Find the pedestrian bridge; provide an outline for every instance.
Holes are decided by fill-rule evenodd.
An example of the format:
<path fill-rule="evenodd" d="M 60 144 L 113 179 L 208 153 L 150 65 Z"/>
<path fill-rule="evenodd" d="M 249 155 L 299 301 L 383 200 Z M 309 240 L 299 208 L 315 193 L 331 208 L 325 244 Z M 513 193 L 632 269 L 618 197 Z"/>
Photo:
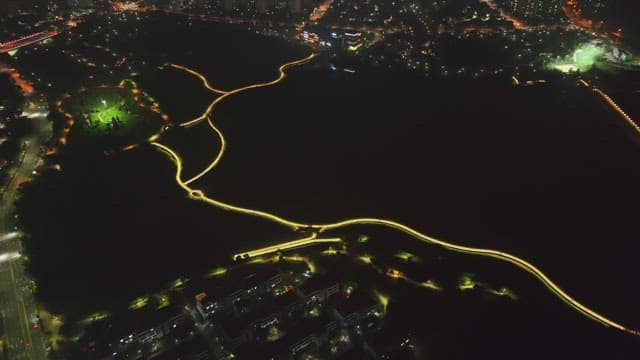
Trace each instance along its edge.
<path fill-rule="evenodd" d="M 342 238 L 316 238 L 313 236 L 307 238 L 286 242 L 266 247 L 240 253 L 233 255 L 235 261 L 247 259 L 254 257 L 282 251 L 324 243 L 342 243 Z"/>

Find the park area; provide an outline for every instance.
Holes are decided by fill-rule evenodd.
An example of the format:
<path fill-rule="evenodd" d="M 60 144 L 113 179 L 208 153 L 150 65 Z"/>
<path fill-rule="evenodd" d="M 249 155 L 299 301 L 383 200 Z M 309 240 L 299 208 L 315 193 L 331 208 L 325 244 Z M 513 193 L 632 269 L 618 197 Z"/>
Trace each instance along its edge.
<path fill-rule="evenodd" d="M 73 137 L 90 136 L 107 136 L 114 147 L 127 147 L 141 142 L 158 133 L 168 121 L 168 116 L 161 111 L 158 103 L 149 95 L 137 87 L 136 83 L 130 80 L 125 80 L 116 85 L 102 85 L 96 88 L 90 89 L 83 88 L 73 95 L 68 95 L 58 102 L 58 111 L 67 118 L 67 123 L 61 143 L 66 143 L 66 135 L 73 128 Z"/>

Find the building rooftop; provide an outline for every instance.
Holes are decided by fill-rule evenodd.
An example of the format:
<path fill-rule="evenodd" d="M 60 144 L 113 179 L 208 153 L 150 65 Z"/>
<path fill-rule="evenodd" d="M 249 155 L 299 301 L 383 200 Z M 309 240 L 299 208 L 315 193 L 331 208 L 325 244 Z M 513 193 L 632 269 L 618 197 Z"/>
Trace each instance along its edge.
<path fill-rule="evenodd" d="M 139 310 L 130 310 L 118 317 L 111 320 L 110 323 L 112 325 L 108 335 L 112 342 L 118 341 L 122 338 L 131 334 L 136 334 L 147 330 L 153 327 L 159 326 L 175 316 L 183 314 L 183 309 L 179 306 L 175 305 L 160 309 L 146 307 Z"/>
<path fill-rule="evenodd" d="M 410 331 L 402 321 L 395 321 L 385 321 L 385 323 L 381 330 L 377 333 L 369 343 L 375 350 L 378 354 L 388 353 L 393 354 L 404 348 L 399 345 L 412 337 L 412 333 Z"/>
<path fill-rule="evenodd" d="M 279 272 L 272 267 L 256 265 L 243 265 L 228 272 L 222 276 L 207 279 L 195 280 L 190 283 L 187 289 L 185 289 L 185 294 L 188 298 L 193 299 L 198 294 L 203 292 L 207 295 L 204 302 L 212 302 L 230 295 L 239 290 L 247 290 L 279 274 Z"/>
<path fill-rule="evenodd" d="M 207 346 L 201 336 L 194 336 L 188 340 L 152 358 L 155 360 L 197 360 L 208 359 L 211 358 L 207 356 L 203 357 L 199 356 L 203 353 L 207 353 Z"/>
<path fill-rule="evenodd" d="M 368 308 L 378 303 L 368 294 L 362 290 L 357 290 L 338 305 L 336 309 L 341 315 L 346 317 L 351 314 Z"/>
<path fill-rule="evenodd" d="M 246 287 L 248 289 L 261 284 L 276 276 L 280 274 L 279 271 L 272 268 L 268 268 L 270 269 L 265 269 L 260 271 L 256 271 L 249 274 L 244 277 L 243 280 Z"/>
<path fill-rule="evenodd" d="M 235 353 L 238 358 L 243 359 L 262 359 L 277 355 L 287 353 L 291 347 L 309 336 L 323 331 L 325 326 L 333 320 L 328 316 L 321 316 L 314 318 L 306 319 L 294 323 L 289 326 L 282 326 L 282 330 L 286 334 L 281 338 L 272 342 L 266 342 L 260 343 L 254 342 L 245 344 L 239 347 Z"/>
<path fill-rule="evenodd" d="M 253 307 L 248 312 L 237 317 L 235 317 L 230 313 L 225 314 L 216 319 L 215 322 L 219 323 L 225 331 L 229 337 L 234 338 L 241 335 L 246 328 L 253 322 L 264 318 L 282 310 L 299 300 L 296 294 L 291 291 L 287 293 L 279 296 L 269 296 L 253 303 Z"/>

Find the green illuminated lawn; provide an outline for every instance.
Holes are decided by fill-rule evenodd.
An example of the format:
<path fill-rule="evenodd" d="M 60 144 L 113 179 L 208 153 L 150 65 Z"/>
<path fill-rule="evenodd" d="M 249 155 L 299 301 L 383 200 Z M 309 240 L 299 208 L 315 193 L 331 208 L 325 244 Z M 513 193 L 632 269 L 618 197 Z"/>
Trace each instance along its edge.
<path fill-rule="evenodd" d="M 599 58 L 606 53 L 606 48 L 592 43 L 588 43 L 580 45 L 571 56 L 561 60 L 557 60 L 548 65 L 553 69 L 565 72 L 574 72 L 579 71 L 583 72 L 591 69 Z"/>
<path fill-rule="evenodd" d="M 126 80 L 115 86 L 103 85 L 97 88 L 89 89 L 82 89 L 75 94 L 63 98 L 58 105 L 58 109 L 67 119 L 71 119 L 70 123 L 80 136 L 85 135 L 97 135 L 109 142 L 111 147 L 116 148 L 131 149 L 133 145 L 145 140 L 162 130 L 164 122 L 168 121 L 168 116 L 162 113 L 157 102 L 145 92 L 138 89 L 136 83 L 130 80 Z"/>
<path fill-rule="evenodd" d="M 113 132 L 115 133 L 127 131 L 135 126 L 143 112 L 135 102 L 133 96 L 125 90 L 118 88 L 106 88 L 86 94 L 81 94 L 79 99 L 76 100 L 83 123 L 83 127 L 92 132 Z"/>
<path fill-rule="evenodd" d="M 573 56 L 574 62 L 579 69 L 583 70 L 588 70 L 595 64 L 596 60 L 606 52 L 605 48 L 601 47 L 591 44 L 585 44 L 587 45 L 582 45 L 575 51 Z"/>
<path fill-rule="evenodd" d="M 131 115 L 125 112 L 121 111 L 116 108 L 107 108 L 96 113 L 93 119 L 94 126 L 103 127 L 106 129 L 113 127 L 125 125 L 130 123 L 130 118 L 136 115 Z"/>

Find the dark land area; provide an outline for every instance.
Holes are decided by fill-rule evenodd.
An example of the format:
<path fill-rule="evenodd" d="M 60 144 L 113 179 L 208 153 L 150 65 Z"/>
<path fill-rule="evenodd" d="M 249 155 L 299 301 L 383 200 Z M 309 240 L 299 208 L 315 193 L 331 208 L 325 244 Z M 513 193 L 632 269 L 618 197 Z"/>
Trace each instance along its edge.
<path fill-rule="evenodd" d="M 270 211 L 292 220 L 319 223 L 361 216 L 393 219 L 453 243 L 505 250 L 533 262 L 570 294 L 615 320 L 631 325 L 640 323 L 634 280 L 636 205 L 640 199 L 640 153 L 635 133 L 590 90 L 576 85 L 576 78 L 557 78 L 545 85 L 515 88 L 508 77 L 475 81 L 422 79 L 403 72 L 390 73 L 364 68 L 355 74 L 333 72 L 322 60 L 290 71 L 282 84 L 229 97 L 214 111 L 213 119 L 228 140 L 227 154 L 215 170 L 198 184 L 212 198 L 243 206 Z M 140 294 L 157 291 L 179 276 L 197 277 L 212 267 L 230 262 L 231 252 L 294 239 L 289 230 L 262 220 L 226 212 L 190 200 L 174 181 L 175 167 L 165 155 L 148 146 L 106 157 L 99 145 L 64 148 L 58 159 L 64 172 L 44 174 L 26 189 L 18 206 L 22 225 L 27 231 L 28 268 L 38 280 L 38 296 L 52 310 L 72 317 L 97 310 L 119 308 Z M 382 257 L 409 247 L 423 258 L 427 271 L 413 270 L 416 276 L 434 277 L 448 286 L 443 295 L 401 284 L 385 284 L 393 296 L 391 325 L 415 326 L 430 352 L 448 358 L 539 358 L 543 356 L 605 356 L 623 359 L 638 342 L 575 313 L 527 274 L 510 265 L 486 259 L 449 254 L 377 227 L 357 227 L 349 236 L 365 232 L 373 237 L 371 252 Z M 154 67 L 169 62 L 191 66 L 207 75 L 212 85 L 227 89 L 274 78 L 279 64 L 307 55 L 302 49 L 288 47 L 284 41 L 260 37 L 240 29 L 194 22 L 169 27 L 177 18 L 157 15 L 141 39 L 117 44 L 123 51 L 136 48 L 149 56 L 160 52 Z M 212 98 L 191 75 L 174 70 L 147 69 L 137 79 L 177 124 L 200 114 Z M 178 150 L 185 162 L 186 174 L 193 174 L 215 157 L 220 143 L 205 123 L 189 129 L 171 129 L 160 141 Z M 459 295 L 453 285 L 461 272 L 472 272 L 491 285 L 510 287 L 521 297 L 515 302 L 483 298 L 483 294 Z M 361 276 L 375 280 L 381 275 L 366 270 Z M 205 32 L 213 38 L 203 43 Z"/>

